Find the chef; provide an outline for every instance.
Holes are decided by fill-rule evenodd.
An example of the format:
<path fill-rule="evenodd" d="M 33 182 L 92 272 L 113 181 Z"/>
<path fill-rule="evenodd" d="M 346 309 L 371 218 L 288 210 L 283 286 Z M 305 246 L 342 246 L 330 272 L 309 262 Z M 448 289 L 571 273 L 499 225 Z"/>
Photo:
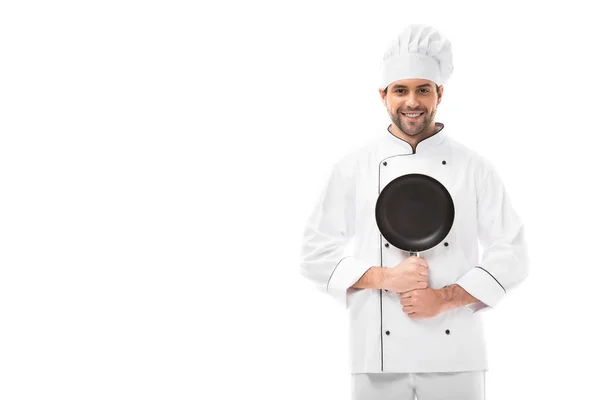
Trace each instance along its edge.
<path fill-rule="evenodd" d="M 306 225 L 301 248 L 300 272 L 321 290 L 339 301 L 348 310 L 352 400 L 415 400 L 451 399 L 478 400 L 485 398 L 485 373 L 488 368 L 481 314 L 497 306 L 507 293 L 519 285 L 528 275 L 528 258 L 523 223 L 513 207 L 498 173 L 488 159 L 478 154 L 452 137 L 452 127 L 435 121 L 436 110 L 442 99 L 444 86 L 453 71 L 451 43 L 432 27 L 423 25 L 410 25 L 400 33 L 384 54 L 381 64 L 380 97 L 392 121 L 372 140 L 359 149 L 339 159 L 333 168 Z M 414 257 L 388 243 L 379 231 L 375 217 L 375 206 L 382 189 L 395 178 L 410 173 L 427 174 L 443 184 L 452 196 L 456 215 L 451 230 L 440 244 Z"/>

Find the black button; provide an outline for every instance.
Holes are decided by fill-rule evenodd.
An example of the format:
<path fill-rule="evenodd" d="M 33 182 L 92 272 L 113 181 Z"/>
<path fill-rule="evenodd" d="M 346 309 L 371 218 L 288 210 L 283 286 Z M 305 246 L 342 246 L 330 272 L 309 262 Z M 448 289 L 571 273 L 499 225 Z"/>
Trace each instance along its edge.
<path fill-rule="evenodd" d="M 387 243 L 385 243 L 385 247 L 389 247 L 389 244 Z"/>
<path fill-rule="evenodd" d="M 383 289 L 387 292 L 389 291 L 387 289 Z"/>
<path fill-rule="evenodd" d="M 449 246 L 448 242 L 446 242 L 445 241 L 444 246 L 448 247 L 446 246 Z"/>
<path fill-rule="evenodd" d="M 445 159 L 444 161 L 443 159 L 442 164 L 444 164 L 445 166 L 446 162 Z"/>
<path fill-rule="evenodd" d="M 445 332 L 448 336 L 450 334 L 450 330 L 446 330 Z"/>
<path fill-rule="evenodd" d="M 386 335 L 390 335 L 390 331 L 386 331 L 386 333 L 385 331 Z"/>
<path fill-rule="evenodd" d="M 385 162 L 384 160 L 383 165 L 386 166 L 387 164 L 386 160 Z"/>

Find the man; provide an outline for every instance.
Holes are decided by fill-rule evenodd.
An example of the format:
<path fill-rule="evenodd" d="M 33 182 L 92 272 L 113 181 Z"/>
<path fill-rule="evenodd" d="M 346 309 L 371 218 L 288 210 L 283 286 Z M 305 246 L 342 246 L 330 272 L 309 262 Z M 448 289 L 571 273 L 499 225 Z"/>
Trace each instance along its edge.
<path fill-rule="evenodd" d="M 435 121 L 436 110 L 443 97 L 444 87 L 453 70 L 450 42 L 433 28 L 421 25 L 411 25 L 402 32 L 383 57 L 379 92 L 392 122 L 376 140 L 338 161 L 306 225 L 301 254 L 301 273 L 324 291 L 340 301 L 348 309 L 351 356 L 352 398 L 356 400 L 414 400 L 452 399 L 469 400 L 484 399 L 487 360 L 480 313 L 496 306 L 506 293 L 526 278 L 529 266 L 523 223 L 512 207 L 505 189 L 496 171 L 489 161 L 452 138 L 447 127 Z M 409 172 L 429 175 L 442 183 L 452 196 L 456 212 L 452 228 L 441 244 L 425 252 L 423 257 L 416 257 L 388 243 L 379 231 L 375 218 L 375 204 L 382 189 L 392 180 Z M 354 248 L 348 249 L 350 240 L 354 238 Z M 480 258 L 478 243 L 484 249 Z"/>

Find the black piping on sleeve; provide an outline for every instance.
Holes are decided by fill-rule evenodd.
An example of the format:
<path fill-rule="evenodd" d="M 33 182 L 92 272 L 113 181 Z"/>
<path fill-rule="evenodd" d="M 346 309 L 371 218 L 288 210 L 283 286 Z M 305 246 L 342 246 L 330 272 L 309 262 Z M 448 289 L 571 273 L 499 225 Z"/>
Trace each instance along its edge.
<path fill-rule="evenodd" d="M 341 262 L 342 261 L 346 258 L 350 257 L 351 256 L 347 256 L 343 258 L 336 264 L 336 265 L 334 269 L 330 275 L 330 276 L 327 283 L 326 289 L 328 290 L 329 283 L 333 274 L 337 268 L 338 266 Z"/>
<path fill-rule="evenodd" d="M 476 268 L 479 268 L 483 270 L 489 274 L 501 287 L 504 291 L 506 295 L 506 290 L 494 276 L 488 271 L 483 268 L 479 266 L 476 266 Z"/>

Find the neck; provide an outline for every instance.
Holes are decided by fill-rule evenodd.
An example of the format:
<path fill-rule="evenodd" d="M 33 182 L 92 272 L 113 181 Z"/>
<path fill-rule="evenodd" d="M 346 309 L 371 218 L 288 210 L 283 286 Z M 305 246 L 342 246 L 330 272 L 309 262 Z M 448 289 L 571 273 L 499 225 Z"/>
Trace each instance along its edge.
<path fill-rule="evenodd" d="M 437 133 L 440 129 L 440 127 L 436 125 L 435 121 L 431 121 L 433 122 L 424 130 L 420 133 L 416 135 L 408 135 L 401 130 L 394 124 L 389 124 L 388 131 L 397 137 L 409 143 L 413 149 L 413 153 L 416 149 L 416 147 L 419 142 Z"/>

